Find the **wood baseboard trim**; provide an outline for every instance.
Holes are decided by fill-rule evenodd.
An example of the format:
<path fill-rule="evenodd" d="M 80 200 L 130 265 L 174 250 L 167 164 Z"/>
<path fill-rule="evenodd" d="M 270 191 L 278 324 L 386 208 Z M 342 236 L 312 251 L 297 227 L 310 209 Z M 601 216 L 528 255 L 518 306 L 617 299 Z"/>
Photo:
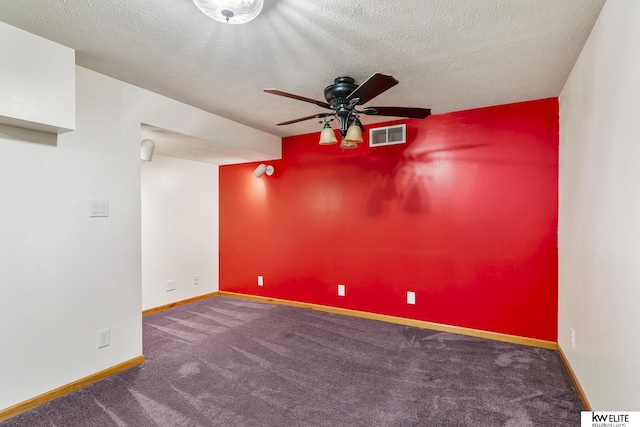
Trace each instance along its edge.
<path fill-rule="evenodd" d="M 175 302 L 165 305 L 145 310 L 143 310 L 142 315 L 144 316 L 158 312 L 163 311 L 167 309 L 182 305 L 201 300 L 213 297 L 219 294 L 219 291 L 214 292 L 198 296 Z"/>
<path fill-rule="evenodd" d="M 583 404 L 585 411 L 591 411 L 593 410 L 582 387 L 565 354 L 560 345 L 558 343 L 557 347 L 557 351 L 569 375 L 580 398 Z"/>
<path fill-rule="evenodd" d="M 549 349 L 556 350 L 557 346 L 556 342 L 492 332 L 462 327 L 453 326 L 387 315 L 373 313 L 308 303 L 238 293 L 221 291 L 217 295 L 244 299 L 254 301 L 298 307 L 321 311 L 393 323 L 421 328 L 453 333 L 524 345 Z"/>
<path fill-rule="evenodd" d="M 144 361 L 144 356 L 142 355 L 80 379 L 17 404 L 4 409 L 0 410 L 0 422 L 54 399 L 86 386 L 102 379 L 140 364 Z"/>

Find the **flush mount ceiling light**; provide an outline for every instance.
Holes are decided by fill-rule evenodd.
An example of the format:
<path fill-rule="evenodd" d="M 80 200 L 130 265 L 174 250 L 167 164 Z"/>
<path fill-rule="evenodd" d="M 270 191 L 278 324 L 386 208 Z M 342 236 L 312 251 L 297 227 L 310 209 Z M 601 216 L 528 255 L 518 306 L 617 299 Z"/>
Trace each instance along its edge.
<path fill-rule="evenodd" d="M 204 14 L 217 21 L 232 24 L 240 24 L 248 22 L 256 18 L 260 13 L 263 7 L 264 0 L 193 0 L 195 4 Z"/>

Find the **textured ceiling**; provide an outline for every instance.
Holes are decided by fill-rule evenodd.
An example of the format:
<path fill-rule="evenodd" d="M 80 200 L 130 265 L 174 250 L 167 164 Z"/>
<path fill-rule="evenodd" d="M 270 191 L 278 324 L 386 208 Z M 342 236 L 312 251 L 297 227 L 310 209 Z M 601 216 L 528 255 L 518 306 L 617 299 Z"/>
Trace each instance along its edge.
<path fill-rule="evenodd" d="M 192 0 L 0 0 L 0 20 L 75 49 L 79 65 L 184 102 L 202 109 L 273 134 L 283 136 L 319 131 L 321 126 L 314 120 L 278 128 L 275 123 L 325 111 L 311 104 L 263 93 L 262 88 L 274 88 L 323 101 L 323 89 L 339 76 L 352 76 L 359 84 L 375 72 L 393 75 L 400 83 L 368 104 L 380 106 L 426 107 L 438 113 L 557 96 L 583 46 L 605 0 L 380 0 L 376 1 L 354 0 L 266 0 L 262 14 L 249 24 L 229 25 L 211 20 L 196 8 Z M 365 125 L 381 119 L 364 117 Z"/>

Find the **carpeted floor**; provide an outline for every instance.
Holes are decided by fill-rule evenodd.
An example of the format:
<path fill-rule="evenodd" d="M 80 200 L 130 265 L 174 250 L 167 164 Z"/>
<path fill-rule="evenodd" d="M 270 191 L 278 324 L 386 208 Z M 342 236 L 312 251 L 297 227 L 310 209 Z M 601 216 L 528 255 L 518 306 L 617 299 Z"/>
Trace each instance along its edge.
<path fill-rule="evenodd" d="M 480 426 L 580 426 L 581 403 L 558 355 L 553 351 L 292 307 L 266 304 L 224 297 L 214 297 L 144 317 L 144 363 L 1 423 L 0 427 L 145 426 L 328 426 Z"/>

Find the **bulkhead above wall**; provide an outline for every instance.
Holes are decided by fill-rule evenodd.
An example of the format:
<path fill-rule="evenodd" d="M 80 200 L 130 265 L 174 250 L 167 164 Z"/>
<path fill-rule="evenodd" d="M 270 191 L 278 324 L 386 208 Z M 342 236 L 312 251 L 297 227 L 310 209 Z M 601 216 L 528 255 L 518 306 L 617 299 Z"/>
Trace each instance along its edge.
<path fill-rule="evenodd" d="M 76 130 L 75 50 L 1 22 L 0 21 L 0 54 L 3 58 L 0 64 L 0 124 L 55 134 Z"/>
<path fill-rule="evenodd" d="M 261 161 L 273 160 L 279 157 L 263 152 L 253 151 L 230 143 L 226 144 L 215 140 L 202 138 L 155 126 L 142 123 L 140 127 L 141 141 L 148 139 L 153 141 L 155 145 L 153 154 L 218 165 L 225 165 Z M 267 145 L 263 143 L 262 148 L 267 149 Z"/>

